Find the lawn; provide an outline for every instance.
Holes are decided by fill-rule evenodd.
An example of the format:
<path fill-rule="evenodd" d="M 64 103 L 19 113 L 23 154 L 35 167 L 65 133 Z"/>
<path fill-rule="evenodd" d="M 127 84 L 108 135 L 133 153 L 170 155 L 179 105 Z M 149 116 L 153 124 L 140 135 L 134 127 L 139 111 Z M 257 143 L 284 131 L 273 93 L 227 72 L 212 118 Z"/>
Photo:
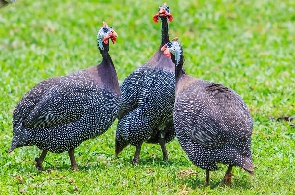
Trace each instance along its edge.
<path fill-rule="evenodd" d="M 233 89 L 242 96 L 249 108 L 254 120 L 254 127 L 252 139 L 253 158 L 255 166 L 255 176 L 251 177 L 248 173 L 238 168 L 234 168 L 233 185 L 228 187 L 218 185 L 226 171 L 226 166 L 220 164 L 220 170 L 211 173 L 211 187 L 204 187 L 205 171 L 193 165 L 188 159 L 180 147 L 176 139 L 167 145 L 170 158 L 168 162 L 163 162 L 160 146 L 144 144 L 142 148 L 140 163 L 133 166 L 130 161 L 135 151 L 135 147 L 128 147 L 115 159 L 114 154 L 114 139 L 117 122 L 103 135 L 83 143 L 74 151 L 80 171 L 73 172 L 70 167 L 70 161 L 67 153 L 57 154 L 49 153 L 44 162 L 44 171 L 37 171 L 34 165 L 34 158 L 40 155 L 40 150 L 34 146 L 20 148 L 9 154 L 7 153 L 12 139 L 12 114 L 15 106 L 27 91 L 40 81 L 50 77 L 66 75 L 99 63 L 102 59 L 96 45 L 96 34 L 103 20 L 119 34 L 116 44 L 110 46 L 110 53 L 115 64 L 120 84 L 135 69 L 147 61 L 159 47 L 161 23 L 155 24 L 151 18 L 157 13 L 158 6 L 165 2 L 156 2 L 128 0 L 119 2 L 110 0 L 96 1 L 59 0 L 41 1 L 18 0 L 15 4 L 0 9 L 0 173 L 0 194 L 186 194 L 294 194 L 295 168 L 295 129 L 290 126 L 295 121 L 288 122 L 276 121 L 278 117 L 295 115 L 295 0 L 274 1 L 270 0 L 199 0 L 175 1 L 167 2 L 174 17 L 173 21 L 170 25 L 170 39 L 177 35 L 184 48 L 186 72 L 192 76 L 223 84 Z"/>

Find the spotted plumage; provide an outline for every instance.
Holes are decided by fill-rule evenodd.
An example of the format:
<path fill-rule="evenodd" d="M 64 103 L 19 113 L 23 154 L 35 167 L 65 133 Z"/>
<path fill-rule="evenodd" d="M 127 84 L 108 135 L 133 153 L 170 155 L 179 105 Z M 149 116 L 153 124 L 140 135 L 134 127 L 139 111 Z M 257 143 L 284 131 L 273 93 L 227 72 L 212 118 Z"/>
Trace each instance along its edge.
<path fill-rule="evenodd" d="M 159 50 L 142 66 L 137 69 L 125 79 L 121 87 L 122 95 L 119 114 L 118 116 L 119 120 L 116 132 L 116 156 L 129 144 L 136 146 L 136 151 L 132 162 L 138 163 L 140 150 L 143 142 L 158 144 L 161 146 L 163 154 L 164 160 L 168 160 L 168 156 L 165 145 L 175 137 L 175 133 L 173 125 L 172 113 L 175 95 L 175 90 L 174 65 L 170 59 L 166 58 L 160 50 L 161 46 L 169 41 L 168 28 L 168 20 L 173 20 L 168 6 L 165 4 L 159 7 L 159 12 L 153 17 L 156 23 L 160 17 L 162 24 L 162 41 Z"/>
<path fill-rule="evenodd" d="M 209 185 L 209 171 L 218 170 L 217 163 L 229 164 L 229 166 L 225 176 L 223 182 L 230 184 L 232 175 L 231 171 L 233 166 L 239 166 L 252 174 L 254 173 L 252 161 L 251 146 L 251 139 L 253 124 L 252 118 L 246 105 L 240 96 L 231 89 L 222 85 L 194 78 L 185 74 L 181 69 L 183 65 L 183 51 L 179 43 L 176 39 L 161 47 L 167 57 L 171 55 L 171 59 L 176 64 L 176 90 L 174 110 L 173 116 L 175 129 L 178 140 L 181 146 L 188 156 L 191 161 L 196 165 L 206 170 L 206 184 Z"/>
<path fill-rule="evenodd" d="M 108 39 L 116 40 L 117 34 L 103 22 L 103 26 L 98 34 L 98 45 L 103 58 L 102 62 L 96 66 L 90 67 L 86 69 L 78 71 L 67 76 L 51 78 L 41 82 L 31 89 L 22 99 L 15 108 L 13 115 L 13 131 L 14 135 L 11 146 L 10 152 L 18 147 L 24 146 L 35 145 L 43 151 L 40 158 L 36 158 L 36 168 L 42 168 L 42 162 L 46 155 L 47 151 L 58 153 L 68 151 L 71 159 L 72 168 L 77 169 L 73 150 L 84 141 L 100 135 L 105 132 L 115 119 L 119 108 L 120 90 L 115 68 L 108 52 L 109 48 Z"/>

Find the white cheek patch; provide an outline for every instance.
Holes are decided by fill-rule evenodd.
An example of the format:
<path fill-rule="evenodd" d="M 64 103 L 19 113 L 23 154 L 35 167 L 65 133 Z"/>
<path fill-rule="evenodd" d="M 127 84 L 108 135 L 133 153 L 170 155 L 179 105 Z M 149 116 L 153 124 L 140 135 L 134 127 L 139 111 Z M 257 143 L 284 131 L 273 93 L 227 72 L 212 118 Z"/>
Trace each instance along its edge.
<path fill-rule="evenodd" d="M 103 28 L 101 28 L 98 32 L 97 37 L 98 45 L 101 50 L 104 50 L 103 43 L 102 44 L 105 34 L 103 30 Z"/>
<path fill-rule="evenodd" d="M 178 65 L 180 61 L 180 58 L 182 51 L 180 46 L 178 42 L 174 41 L 172 43 L 172 47 L 170 48 L 169 49 L 171 53 L 175 56 L 175 59 L 177 63 Z"/>
<path fill-rule="evenodd" d="M 178 52 L 175 53 L 175 58 L 177 65 L 179 64 L 180 60 L 180 53 Z"/>

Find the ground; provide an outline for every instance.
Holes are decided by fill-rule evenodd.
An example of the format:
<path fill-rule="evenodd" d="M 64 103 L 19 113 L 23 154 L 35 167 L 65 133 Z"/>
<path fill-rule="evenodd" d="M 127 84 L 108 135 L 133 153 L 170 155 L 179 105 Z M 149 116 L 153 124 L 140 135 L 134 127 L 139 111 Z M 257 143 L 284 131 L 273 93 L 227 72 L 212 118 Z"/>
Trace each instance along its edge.
<path fill-rule="evenodd" d="M 256 0 L 242 1 L 226 0 L 198 1 L 192 0 L 167 2 L 175 19 L 170 24 L 170 38 L 177 36 L 184 47 L 186 73 L 195 77 L 223 84 L 233 89 L 242 96 L 249 108 L 254 120 L 254 128 L 252 140 L 253 159 L 255 166 L 255 176 L 251 177 L 247 172 L 235 167 L 232 187 L 218 186 L 226 170 L 225 166 L 220 165 L 221 169 L 211 173 L 211 186 L 204 187 L 205 171 L 193 165 L 181 149 L 176 139 L 167 145 L 170 158 L 169 162 L 163 162 L 160 146 L 143 144 L 140 163 L 136 166 L 130 163 L 134 151 L 134 147 L 128 147 L 115 159 L 114 154 L 114 140 L 116 123 L 102 136 L 85 142 L 76 149 L 75 154 L 80 171 L 74 173 L 70 168 L 70 162 L 67 153 L 57 154 L 49 153 L 44 162 L 44 171 L 35 170 L 34 160 L 41 152 L 34 146 L 20 148 L 7 155 L 12 137 L 12 114 L 15 106 L 24 94 L 36 84 L 46 78 L 68 74 L 98 63 L 102 60 L 96 44 L 96 34 L 103 20 L 119 34 L 116 45 L 110 45 L 110 53 L 116 67 L 120 84 L 136 68 L 147 61 L 159 47 L 161 25 L 153 22 L 152 17 L 163 2 L 138 1 L 130 0 L 119 3 L 115 1 L 87 1 L 67 0 L 37 1 L 20 0 L 0 10 L 0 120 L 0 194 L 7 194 L 133 194 L 295 194 L 294 184 L 295 156 L 295 129 L 290 126 L 293 122 L 275 121 L 280 117 L 295 115 L 295 68 L 295 1 L 291 0 L 274 1 L 270 0 Z"/>

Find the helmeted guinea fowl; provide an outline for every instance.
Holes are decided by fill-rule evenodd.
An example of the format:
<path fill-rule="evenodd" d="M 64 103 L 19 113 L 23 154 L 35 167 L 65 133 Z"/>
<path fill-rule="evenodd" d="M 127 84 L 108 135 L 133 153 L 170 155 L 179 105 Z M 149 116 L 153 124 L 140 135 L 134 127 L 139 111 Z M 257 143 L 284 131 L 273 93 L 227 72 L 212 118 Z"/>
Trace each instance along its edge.
<path fill-rule="evenodd" d="M 133 160 L 134 163 L 138 163 L 141 146 L 143 142 L 158 144 L 159 143 L 162 149 L 164 160 L 168 160 L 168 156 L 165 145 L 175 137 L 175 133 L 173 123 L 172 112 L 175 94 L 175 90 L 174 65 L 171 60 L 164 56 L 160 50 L 163 45 L 169 41 L 168 28 L 168 20 L 171 21 L 173 19 L 168 6 L 165 4 L 159 7 L 159 11 L 153 18 L 156 23 L 160 18 L 162 22 L 162 39 L 161 44 L 157 52 L 142 66 L 137 69 L 125 79 L 121 87 L 122 95 L 118 117 L 119 121 L 116 133 L 115 154 L 116 156 L 129 144 L 136 146 L 136 151 Z"/>
<path fill-rule="evenodd" d="M 8 5 L 9 3 L 13 3 L 17 1 L 15 0 L 0 0 L 0 8 L 1 8 Z"/>
<path fill-rule="evenodd" d="M 218 170 L 217 163 L 221 163 L 229 165 L 222 183 L 231 184 L 232 166 L 239 166 L 251 174 L 254 174 L 251 149 L 251 139 L 253 124 L 252 118 L 246 105 L 240 96 L 231 89 L 221 85 L 194 78 L 185 74 L 182 69 L 184 58 L 182 48 L 176 38 L 162 47 L 162 50 L 166 56 L 170 56 L 175 65 L 176 90 L 173 116 L 176 134 L 179 142 L 191 161 L 196 165 L 206 170 L 206 180 L 205 184 L 209 186 L 209 171 Z"/>
<path fill-rule="evenodd" d="M 41 169 L 43 161 L 48 151 L 58 153 L 68 151 L 71 162 L 72 169 L 78 169 L 74 155 L 74 149 L 79 146 L 82 142 L 100 135 L 106 131 L 116 118 L 119 108 L 120 90 L 115 68 L 109 53 L 109 38 L 115 43 L 117 36 L 116 32 L 105 23 L 103 21 L 103 26 L 99 31 L 97 37 L 98 43 L 98 47 L 103 58 L 101 63 L 83 70 L 78 71 L 67 76 L 51 78 L 44 80 L 31 89 L 22 99 L 15 108 L 13 115 L 13 133 L 14 135 L 9 153 L 16 148 L 24 146 L 35 145 L 42 150 L 41 156 L 36 159 L 36 168 Z"/>

